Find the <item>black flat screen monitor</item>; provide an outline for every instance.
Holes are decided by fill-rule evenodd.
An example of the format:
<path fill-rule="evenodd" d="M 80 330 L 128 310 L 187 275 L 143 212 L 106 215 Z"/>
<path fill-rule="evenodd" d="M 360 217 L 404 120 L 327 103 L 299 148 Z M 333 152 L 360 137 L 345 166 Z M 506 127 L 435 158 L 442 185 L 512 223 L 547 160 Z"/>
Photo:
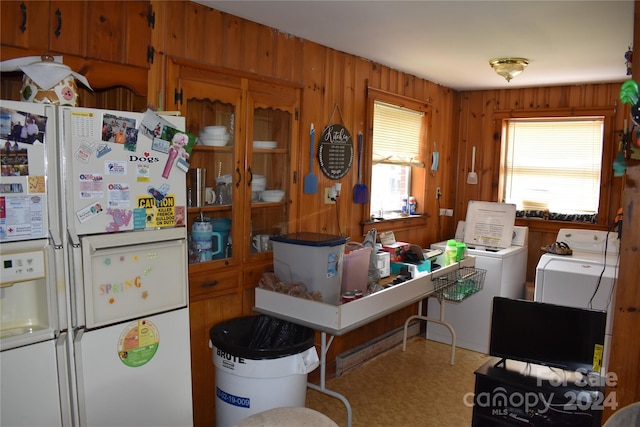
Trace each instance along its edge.
<path fill-rule="evenodd" d="M 567 370 L 599 372 L 603 353 L 606 322 L 606 311 L 571 307 L 545 303 L 499 297 L 494 297 L 493 304 L 490 344 L 490 355 L 493 356 L 555 367 Z"/>

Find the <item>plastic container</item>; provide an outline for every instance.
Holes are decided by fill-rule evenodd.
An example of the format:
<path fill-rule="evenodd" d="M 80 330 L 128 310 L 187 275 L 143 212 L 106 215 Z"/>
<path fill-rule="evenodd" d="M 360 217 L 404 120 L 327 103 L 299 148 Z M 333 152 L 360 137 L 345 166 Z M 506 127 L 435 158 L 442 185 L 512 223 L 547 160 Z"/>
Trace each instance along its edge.
<path fill-rule="evenodd" d="M 210 330 L 210 344 L 215 371 L 215 387 L 216 427 L 230 427 L 249 416 L 267 410 L 280 407 L 305 407 L 307 375 L 319 365 L 318 355 L 314 345 L 314 331 L 310 328 L 262 315 L 236 318 L 216 325 Z"/>
<path fill-rule="evenodd" d="M 456 262 L 460 262 L 462 259 L 466 258 L 466 244 L 463 242 L 457 242 L 456 245 Z"/>
<path fill-rule="evenodd" d="M 341 285 L 342 281 L 344 253 L 346 238 L 339 236 L 308 232 L 297 232 L 292 234 L 271 236 L 273 247 L 274 272 L 282 280 L 290 283 L 297 282 L 303 283 L 309 292 L 320 292 L 325 303 L 336 305 L 340 304 Z"/>
<path fill-rule="evenodd" d="M 365 247 L 361 244 L 353 242 L 346 242 L 347 251 L 344 256 L 343 267 L 343 271 L 341 283 L 341 288 L 342 292 L 359 290 L 364 292 L 368 286 L 368 274 L 372 248 L 370 247 Z"/>
<path fill-rule="evenodd" d="M 447 241 L 447 244 L 445 248 L 445 266 L 451 265 L 452 264 L 456 262 L 457 252 L 457 244 L 456 240 L 452 239 L 451 239 Z"/>
<path fill-rule="evenodd" d="M 221 259 L 231 256 L 227 251 L 227 247 L 229 243 L 229 234 L 231 227 L 231 219 L 227 218 L 214 218 L 212 221 L 212 228 L 213 232 L 220 235 L 220 246 L 218 247 L 214 238 L 213 243 L 213 255 L 212 260 Z"/>

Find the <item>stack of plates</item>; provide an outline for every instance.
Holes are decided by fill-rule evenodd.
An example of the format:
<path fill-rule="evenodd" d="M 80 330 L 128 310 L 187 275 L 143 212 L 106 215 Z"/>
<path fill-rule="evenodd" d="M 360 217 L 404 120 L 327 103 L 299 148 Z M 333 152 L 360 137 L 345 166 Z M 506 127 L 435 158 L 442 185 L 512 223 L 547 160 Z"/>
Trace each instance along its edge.
<path fill-rule="evenodd" d="M 227 131 L 226 126 L 206 126 L 200 131 L 198 140 L 200 144 L 204 145 L 213 146 L 223 146 L 227 145 L 230 139 L 231 135 Z"/>
<path fill-rule="evenodd" d="M 260 195 L 260 199 L 265 202 L 279 202 L 283 200 L 285 194 L 285 190 L 264 190 L 266 191 L 262 191 Z"/>
<path fill-rule="evenodd" d="M 266 188 L 266 177 L 262 175 L 253 175 L 252 181 L 251 184 L 252 191 L 264 191 Z"/>
<path fill-rule="evenodd" d="M 262 175 L 254 175 L 251 183 L 252 197 L 252 201 L 259 201 L 260 193 L 265 190 L 266 186 L 266 177 Z"/>
<path fill-rule="evenodd" d="M 276 148 L 278 144 L 277 141 L 253 141 L 253 147 L 256 148 L 268 149 L 272 149 Z"/>

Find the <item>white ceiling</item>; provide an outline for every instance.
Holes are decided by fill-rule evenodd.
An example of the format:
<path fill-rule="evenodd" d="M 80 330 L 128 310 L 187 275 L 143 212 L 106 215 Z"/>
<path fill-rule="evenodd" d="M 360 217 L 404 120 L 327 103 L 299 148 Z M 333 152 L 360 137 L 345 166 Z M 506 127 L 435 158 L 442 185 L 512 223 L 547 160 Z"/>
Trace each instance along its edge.
<path fill-rule="evenodd" d="M 347 53 L 353 54 L 457 90 L 476 90 L 620 81 L 628 79 L 624 55 L 633 42 L 634 4 L 632 0 L 443 0 L 389 1 L 358 0 L 354 1 L 320 0 L 295 1 L 249 0 L 222 1 L 214 0 L 198 0 L 196 2 Z M 508 83 L 490 68 L 487 61 L 497 57 L 525 57 L 531 62 L 525 71 Z"/>

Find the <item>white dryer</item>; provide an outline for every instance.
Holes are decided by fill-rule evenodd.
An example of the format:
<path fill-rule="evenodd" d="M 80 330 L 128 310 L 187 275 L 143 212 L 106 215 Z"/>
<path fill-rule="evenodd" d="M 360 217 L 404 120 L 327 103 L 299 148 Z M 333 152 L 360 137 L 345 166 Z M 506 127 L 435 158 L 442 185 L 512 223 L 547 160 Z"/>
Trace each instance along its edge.
<path fill-rule="evenodd" d="M 605 340 L 605 346 L 602 365 L 605 373 L 607 369 L 611 340 L 615 287 L 618 272 L 619 252 L 619 241 L 616 233 L 596 230 L 576 229 L 560 229 L 556 241 L 561 242 L 566 242 L 572 250 L 572 256 L 548 254 L 542 255 L 536 267 L 535 288 L 534 300 L 537 301 L 576 307 L 590 308 L 607 311 L 607 322 Z"/>

